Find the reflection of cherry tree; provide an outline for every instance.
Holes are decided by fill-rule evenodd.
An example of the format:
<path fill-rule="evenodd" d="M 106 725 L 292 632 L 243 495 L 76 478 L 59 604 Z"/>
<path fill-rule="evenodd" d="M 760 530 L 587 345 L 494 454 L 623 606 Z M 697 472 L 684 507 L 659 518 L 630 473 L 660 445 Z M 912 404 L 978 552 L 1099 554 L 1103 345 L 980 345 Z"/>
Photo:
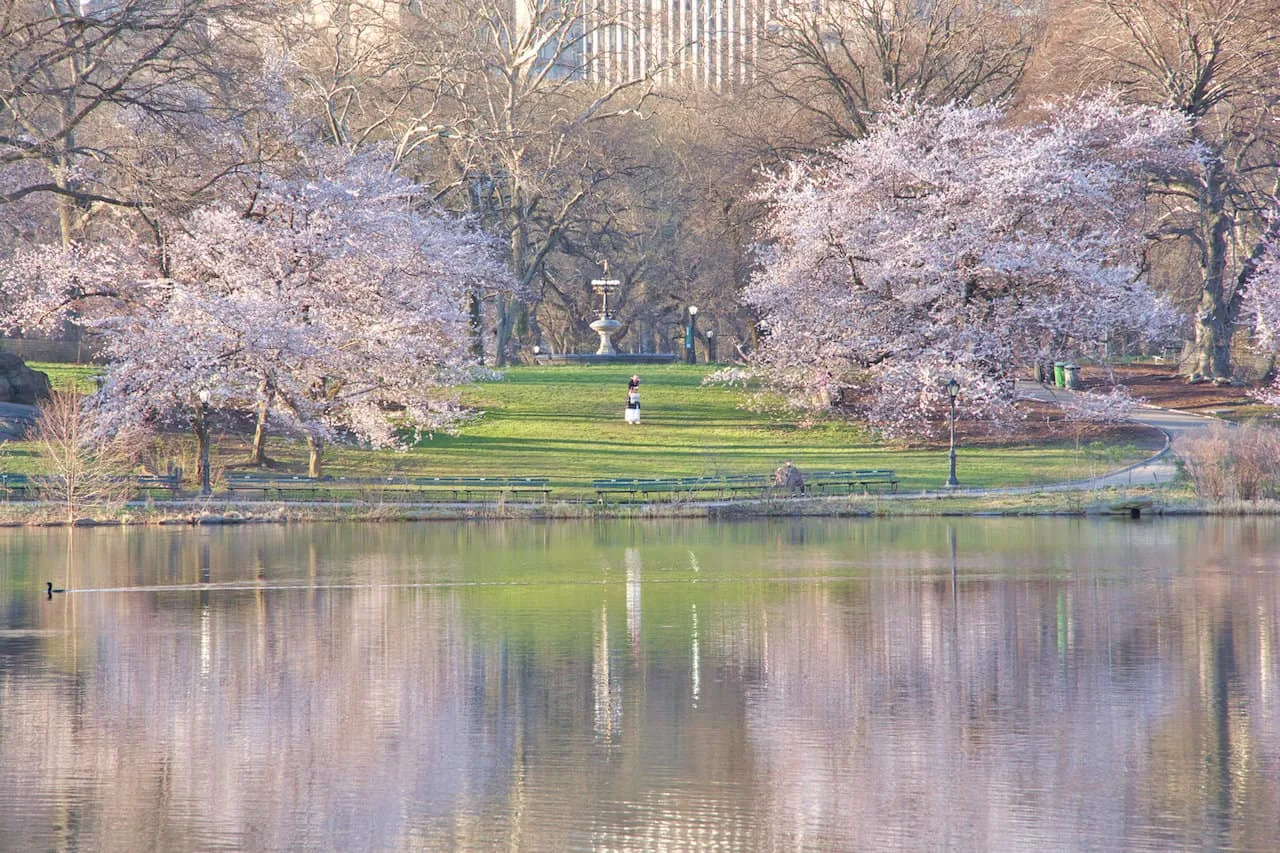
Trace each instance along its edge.
<path fill-rule="evenodd" d="M 403 433 L 447 427 L 459 414 L 442 390 L 470 377 L 466 296 L 473 277 L 501 278 L 485 239 L 462 223 L 421 207 L 415 186 L 388 173 L 378 158 L 317 155 L 290 178 L 268 178 L 242 197 L 230 197 L 190 215 L 160 253 L 143 247 L 43 250 L 19 256 L 9 268 L 5 289 L 27 297 L 18 320 L 49 319 L 74 306 L 81 320 L 105 332 L 111 364 L 102 393 L 104 411 L 122 423 L 183 411 L 202 413 L 205 406 L 262 407 L 278 413 L 304 432 L 311 450 L 311 474 L 318 475 L 323 443 L 347 431 L 376 446 L 394 445 Z"/>
<path fill-rule="evenodd" d="M 1062 849 L 1141 848 L 1153 825 L 1173 838 L 1197 839 L 1215 803 L 1202 793 L 1222 783 L 1218 775 L 1237 771 L 1234 797 L 1257 796 L 1259 814 L 1276 807 L 1276 789 L 1252 751 L 1260 748 L 1274 759 L 1274 720 L 1264 709 L 1271 689 L 1265 648 L 1275 626 L 1258 623 L 1248 608 L 1275 595 L 1274 583 L 1255 583 L 1246 574 L 1224 589 L 1219 581 L 1177 581 L 1174 591 L 1137 586 L 1095 598 L 1086 588 L 1050 580 L 1009 584 L 962 583 L 956 615 L 947 582 L 911 580 L 877 585 L 866 602 L 818 588 L 808 598 L 797 595 L 770 614 L 768 671 L 748 702 L 747 727 L 756 768 L 773 786 L 769 808 L 784 837 L 816 839 L 823 849 L 1011 849 L 1049 838 Z M 1254 836 L 1268 837 L 1274 828 L 1244 818 L 1232 825 L 1240 838 Z M 1182 550 L 1157 545 L 1141 564 L 1149 572 Z M 1231 728 L 1218 742 L 1208 736 L 1217 725 Z M 935 557 L 934 573 L 946 571 L 941 557 Z M 1153 544 L 1135 536 L 1135 548 Z M 807 630 L 791 630 L 802 619 Z"/>
<path fill-rule="evenodd" d="M 799 397 L 824 404 L 841 385 L 872 391 L 866 413 L 878 424 L 895 431 L 918 431 L 946 401 L 941 382 L 954 375 L 966 389 L 967 412 L 996 418 L 1008 412 L 1016 363 L 1057 347 L 1095 339 L 1118 327 L 1148 334 L 1160 328 L 1165 314 L 1140 274 L 1141 229 L 1133 224 L 1143 205 L 1144 174 L 1188 167 L 1182 120 L 1167 111 L 1125 107 L 1109 96 L 1056 105 L 1042 121 L 1012 127 L 999 110 L 898 104 L 868 138 L 837 147 L 826 162 L 797 164 L 771 181 L 763 194 L 772 209 L 763 234 L 762 266 L 747 292 L 769 332 L 757 362 L 777 382 L 800 392 Z"/>
<path fill-rule="evenodd" d="M 563 578 L 600 572 L 599 532 L 514 528 L 254 528 L 146 535 L 87 529 L 64 556 L 59 535 L 0 538 L 0 558 L 43 579 L 68 560 L 67 587 L 135 587 L 35 603 L 23 584 L 0 586 L 0 607 L 32 636 L 12 638 L 11 670 L 0 696 L 0 761 L 11 783 L 0 791 L 0 832 L 15 849 L 43 849 L 62 839 L 86 849 L 132 849 L 143 836 L 159 848 L 234 846 L 251 848 L 534 849 L 707 849 L 1275 849 L 1280 687 L 1273 676 L 1280 598 L 1274 555 L 1272 525 L 1247 521 L 1176 528 L 1055 521 L 960 525 L 958 559 L 933 525 L 796 525 L 787 532 L 710 531 L 719 547 L 699 552 L 696 632 L 684 594 L 650 586 L 638 651 L 619 616 L 602 636 L 601 612 L 627 612 L 620 576 L 579 596 L 527 585 L 530 553 Z M 610 739 L 596 738 L 593 669 L 604 662 L 621 703 Z M 683 565 L 686 548 L 659 542 L 636 548 L 650 567 Z M 701 664 L 706 677 L 695 709 L 689 671 Z M 853 583 L 822 579 L 835 565 L 852 569 Z M 607 639 L 609 660 L 593 664 L 592 648 Z M 475 580 L 520 575 L 517 588 Z M 80 819 L 63 828 L 67 801 Z"/>
<path fill-rule="evenodd" d="M 18 762 L 43 784 L 73 792 L 88 777 L 105 799 L 87 810 L 110 809 L 113 820 L 86 819 L 71 836 L 90 849 L 136 849 L 141 836 L 163 849 L 196 849 L 210 837 L 243 836 L 246 848 L 272 850 L 319 846 L 334 849 L 404 849 L 404 839 L 445 831 L 451 811 L 471 799 L 482 799 L 510 776 L 511 738 L 504 730 L 477 739 L 480 709 L 469 699 L 481 691 L 486 678 L 483 646 L 465 637 L 456 597 L 373 589 L 334 596 L 328 620 L 311 619 L 305 591 L 265 620 L 252 600 L 214 596 L 202 609 L 154 608 L 144 600 L 77 602 L 75 630 L 92 638 L 92 684 L 75 684 L 72 675 L 30 681 L 19 703 L 2 695 L 5 765 Z M 0 808 L 0 828 L 18 849 L 39 849 L 48 822 L 2 823 L 8 813 Z M 162 799 L 158 801 L 155 768 L 165 768 Z M 189 567 L 195 555 L 180 545 Z M 386 642 L 390 626 L 397 641 Z"/>

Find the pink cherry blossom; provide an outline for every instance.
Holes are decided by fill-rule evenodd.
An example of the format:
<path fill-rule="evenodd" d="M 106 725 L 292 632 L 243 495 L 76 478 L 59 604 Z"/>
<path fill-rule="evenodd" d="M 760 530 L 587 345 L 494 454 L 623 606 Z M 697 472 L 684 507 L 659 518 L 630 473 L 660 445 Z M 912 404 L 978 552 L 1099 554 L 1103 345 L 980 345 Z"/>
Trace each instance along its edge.
<path fill-rule="evenodd" d="M 964 416 L 998 419 L 1010 417 L 1014 375 L 1038 357 L 1069 355 L 1082 345 L 1119 329 L 1155 334 L 1174 314 L 1148 287 L 1141 269 L 1145 177 L 1196 165 L 1183 120 L 1170 111 L 1124 106 L 1111 95 L 1046 106 L 1043 120 L 1015 124 L 996 107 L 894 105 L 870 137 L 838 146 L 824 159 L 799 162 L 769 180 L 761 195 L 771 210 L 760 236 L 759 269 L 745 293 L 769 333 L 756 356 L 756 365 L 800 402 L 827 404 L 842 387 L 863 391 L 864 415 L 889 432 L 917 432 L 946 410 L 945 382 L 954 376 L 961 384 Z"/>

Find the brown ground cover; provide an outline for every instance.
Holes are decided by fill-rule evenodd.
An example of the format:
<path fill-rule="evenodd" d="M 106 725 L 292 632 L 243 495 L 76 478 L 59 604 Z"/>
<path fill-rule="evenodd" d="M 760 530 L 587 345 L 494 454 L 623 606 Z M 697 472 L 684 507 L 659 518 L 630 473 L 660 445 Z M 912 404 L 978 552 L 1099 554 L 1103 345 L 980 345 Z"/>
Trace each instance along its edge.
<path fill-rule="evenodd" d="M 1247 417 L 1257 413 L 1257 402 L 1250 387 L 1201 383 L 1191 384 L 1178 374 L 1174 364 L 1145 363 L 1128 365 L 1087 365 L 1082 367 L 1080 377 L 1084 390 L 1106 393 L 1115 385 L 1125 386 L 1134 398 L 1155 406 L 1229 417 Z M 1083 424 L 1067 420 L 1060 409 L 1052 404 L 1024 401 L 1019 406 L 1026 418 L 1009 429 L 993 430 L 984 424 L 960 421 L 956 431 L 968 445 L 987 446 L 1049 442 L 1086 444 L 1099 441 L 1114 445 L 1130 445 L 1145 449 L 1157 449 L 1163 445 L 1164 436 L 1155 430 L 1138 425 Z M 932 444 L 945 440 L 945 422 L 940 422 Z"/>
<path fill-rule="evenodd" d="M 1257 404 L 1253 389 L 1245 386 L 1217 385 L 1207 382 L 1191 384 L 1176 373 L 1176 366 L 1172 364 L 1146 363 L 1114 366 L 1109 369 L 1105 366 L 1084 366 L 1080 372 L 1084 389 L 1105 392 L 1114 384 L 1126 386 L 1133 397 L 1155 406 L 1202 413 L 1229 414 L 1232 409 Z"/>

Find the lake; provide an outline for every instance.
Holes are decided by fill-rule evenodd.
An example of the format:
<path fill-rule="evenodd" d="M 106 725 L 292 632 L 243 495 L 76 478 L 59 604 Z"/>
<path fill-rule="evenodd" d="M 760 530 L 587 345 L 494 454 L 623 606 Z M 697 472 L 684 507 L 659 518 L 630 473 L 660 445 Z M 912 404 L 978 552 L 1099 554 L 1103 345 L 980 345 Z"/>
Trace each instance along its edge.
<path fill-rule="evenodd" d="M 388 524 L 0 531 L 0 850 L 187 851 L 243 850 L 450 851 L 1280 850 L 1280 667 L 1280 522 L 1267 519 L 937 519 Z M 46 579 L 69 591 L 45 597 Z"/>

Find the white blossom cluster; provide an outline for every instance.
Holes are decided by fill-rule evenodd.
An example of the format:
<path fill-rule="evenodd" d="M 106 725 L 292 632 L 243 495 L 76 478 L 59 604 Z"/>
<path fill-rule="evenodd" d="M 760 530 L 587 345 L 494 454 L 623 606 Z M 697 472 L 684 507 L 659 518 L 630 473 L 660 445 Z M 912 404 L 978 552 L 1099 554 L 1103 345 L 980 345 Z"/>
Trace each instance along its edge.
<path fill-rule="evenodd" d="M 375 446 L 394 445 L 455 422 L 460 413 L 446 389 L 470 378 L 473 368 L 467 299 L 476 277 L 499 282 L 507 276 L 485 236 L 424 203 L 416 186 L 390 172 L 383 158 L 316 148 L 287 176 L 263 174 L 253 183 L 183 217 L 161 245 L 131 244 L 41 248 L 19 253 L 0 267 L 0 291 L 14 307 L 7 321 L 26 328 L 72 319 L 104 334 L 110 366 L 98 400 L 107 425 L 160 421 L 204 405 L 253 411 L 265 401 L 276 415 L 317 441 L 349 433 Z"/>
<path fill-rule="evenodd" d="M 1271 352 L 1280 347 L 1280 228 L 1273 220 L 1268 230 L 1271 239 L 1263 243 L 1257 265 L 1250 280 L 1245 302 L 1248 313 L 1252 315 L 1257 343 Z M 1260 395 L 1263 400 L 1273 405 L 1280 405 L 1280 372 L 1276 372 L 1272 385 Z"/>
<path fill-rule="evenodd" d="M 896 103 L 869 137 L 838 146 L 825 159 L 796 163 L 769 182 L 762 196 L 771 209 L 758 247 L 760 267 L 746 293 L 768 332 L 756 364 L 800 400 L 829 401 L 841 389 L 861 390 L 869 420 L 889 432 L 919 432 L 946 407 L 945 382 L 954 377 L 963 388 L 965 415 L 998 420 L 1011 414 L 1014 374 L 1036 358 L 1063 354 L 1120 329 L 1155 335 L 1174 315 L 1148 287 L 1142 272 L 1144 191 L 1149 176 L 1198 167 L 1183 119 L 1169 111 L 1123 105 L 1111 94 L 1046 106 L 1043 120 L 1014 125 L 1000 109 Z"/>

